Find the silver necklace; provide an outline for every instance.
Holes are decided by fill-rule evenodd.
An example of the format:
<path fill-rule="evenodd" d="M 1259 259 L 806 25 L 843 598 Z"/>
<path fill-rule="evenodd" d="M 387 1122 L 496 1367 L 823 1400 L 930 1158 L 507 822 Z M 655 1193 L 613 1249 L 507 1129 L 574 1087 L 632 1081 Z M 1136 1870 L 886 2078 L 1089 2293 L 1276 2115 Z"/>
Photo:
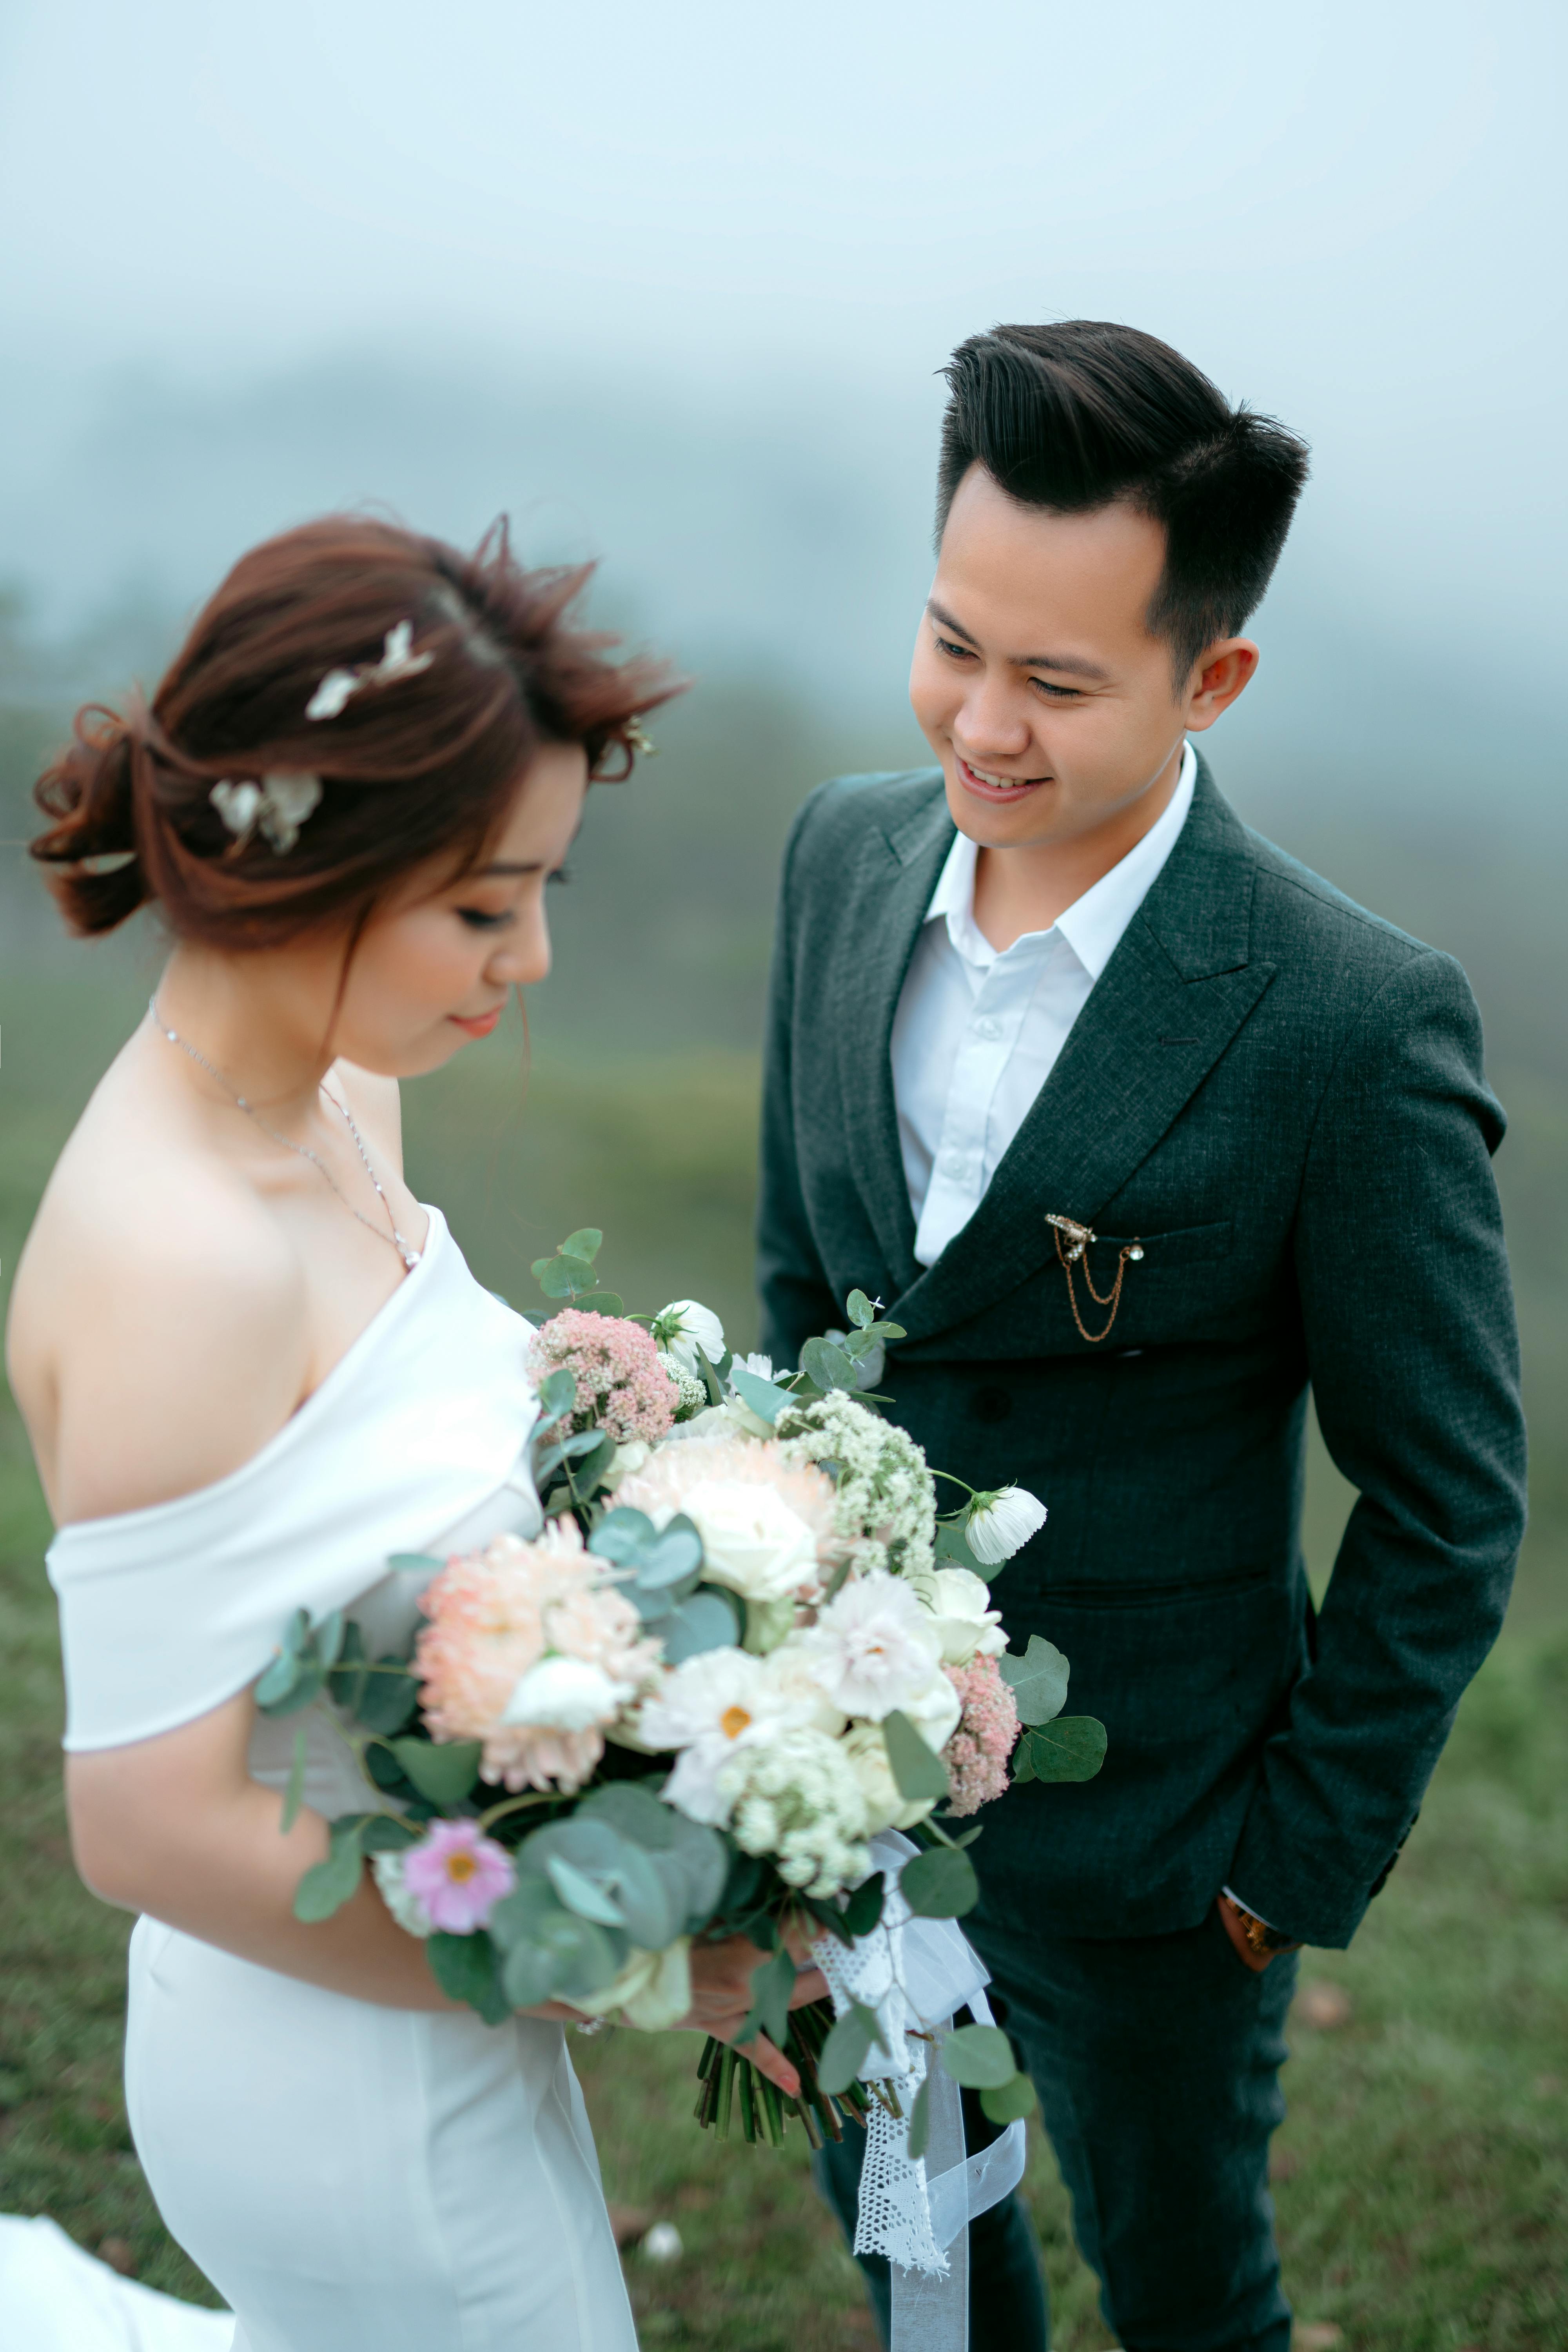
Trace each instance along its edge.
<path fill-rule="evenodd" d="M 323 1086 L 319 1090 L 343 1118 L 367 1174 L 385 1213 L 391 1231 L 389 1235 L 356 1208 L 342 1191 L 326 1162 L 311 1148 L 297 1142 L 277 1130 L 209 1060 L 163 1020 L 154 997 L 149 999 L 149 1013 L 168 1042 L 178 1046 L 230 1093 L 237 1106 L 275 1140 L 314 1166 L 341 1202 L 366 1228 L 395 1248 L 409 1272 L 419 1264 L 421 1254 L 403 1235 L 352 1114 Z"/>

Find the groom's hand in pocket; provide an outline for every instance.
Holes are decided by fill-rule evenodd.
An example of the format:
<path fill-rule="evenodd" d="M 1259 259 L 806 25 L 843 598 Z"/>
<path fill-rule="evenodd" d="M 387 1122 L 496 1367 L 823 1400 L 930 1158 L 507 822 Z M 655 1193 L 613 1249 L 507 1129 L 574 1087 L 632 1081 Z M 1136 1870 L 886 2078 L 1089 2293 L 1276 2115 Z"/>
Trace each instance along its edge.
<path fill-rule="evenodd" d="M 694 1945 L 691 1950 L 692 2007 L 682 2024 L 732 2043 L 752 2006 L 752 1977 L 769 1957 L 744 1937 L 735 1936 L 712 1945 Z M 799 1972 L 789 2005 L 793 2009 L 826 1997 L 826 1985 L 820 1972 L 809 1960 L 809 1937 L 805 1930 L 792 1927 L 784 1937 Z M 797 2071 L 764 2034 L 736 2048 L 790 2098 L 799 2095 Z"/>

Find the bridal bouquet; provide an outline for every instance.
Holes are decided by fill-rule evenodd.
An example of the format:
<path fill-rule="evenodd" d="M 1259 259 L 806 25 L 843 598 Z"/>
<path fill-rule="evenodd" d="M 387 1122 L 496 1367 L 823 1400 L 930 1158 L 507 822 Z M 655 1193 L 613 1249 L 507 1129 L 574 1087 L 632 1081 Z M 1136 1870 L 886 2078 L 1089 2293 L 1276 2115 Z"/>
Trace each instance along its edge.
<path fill-rule="evenodd" d="M 691 1941 L 743 1934 L 763 1952 L 742 2042 L 764 2031 L 801 2074 L 801 2098 L 791 2102 L 729 2047 L 709 2042 L 700 2063 L 699 2120 L 779 2142 L 793 2114 L 815 2144 L 889 2092 L 859 2080 L 879 2021 L 864 2003 L 788 2008 L 796 1971 L 784 1938 L 792 1927 L 849 1948 L 879 1927 L 890 1889 L 870 1842 L 898 1829 L 919 1848 L 897 1873 L 900 1917 L 958 1918 L 978 1899 L 967 1820 L 1016 1780 L 1084 1780 L 1099 1769 L 1106 1738 L 1092 1718 L 1064 1718 L 1068 1661 L 1046 1640 L 1010 1654 L 985 1581 L 1045 1521 L 1044 1507 L 1020 1488 L 975 1492 L 944 1514 L 921 1447 L 877 1410 L 886 1345 L 904 1335 L 858 1290 L 847 1301 L 847 1329 L 807 1341 L 795 1373 L 727 1352 L 719 1318 L 692 1300 L 632 1317 L 594 1272 L 603 1235 L 585 1228 L 533 1269 L 552 1311 L 534 1320 L 533 1367 L 541 1409 L 531 1454 L 545 1524 L 531 1540 L 503 1535 L 465 1558 L 392 1562 L 430 1574 L 411 1654 L 369 1658 L 357 1623 L 296 1616 L 256 1696 L 274 1715 L 326 1700 L 358 1754 L 379 1805 L 333 1822 L 330 1854 L 300 1881 L 297 1916 L 322 1920 L 354 1895 L 367 1858 L 393 1916 L 424 1942 L 437 1982 L 491 2022 L 546 2000 L 650 2030 L 673 2025 L 689 2010 Z M 1026 2112 L 1033 2097 L 999 2029 L 970 2023 L 944 2036 L 941 2063 L 1003 2123 Z M 283 1823 L 299 1811 L 305 1759 L 300 1734 Z"/>

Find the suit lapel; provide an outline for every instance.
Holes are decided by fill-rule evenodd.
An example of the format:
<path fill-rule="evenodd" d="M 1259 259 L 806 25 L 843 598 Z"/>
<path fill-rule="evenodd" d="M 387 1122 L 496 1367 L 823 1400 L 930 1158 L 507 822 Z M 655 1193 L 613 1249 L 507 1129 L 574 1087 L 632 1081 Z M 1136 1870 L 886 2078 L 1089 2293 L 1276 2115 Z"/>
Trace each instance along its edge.
<path fill-rule="evenodd" d="M 1178 843 L 1093 989 L 1058 1059 L 971 1222 L 930 1270 L 919 1276 L 890 1310 L 916 1340 L 971 1318 L 1031 1275 L 1055 1249 L 1046 1213 L 1058 1211 L 1092 1223 L 1156 1145 L 1225 1051 L 1273 977 L 1273 966 L 1251 961 L 1248 943 L 1254 869 L 1246 833 L 1222 799 L 1201 759 L 1193 806 Z"/>
<path fill-rule="evenodd" d="M 954 833 L 939 771 L 931 771 L 930 795 L 897 824 L 868 833 L 847 894 L 852 909 L 830 998 L 843 1087 L 846 1131 L 855 1174 L 895 1285 L 909 1285 L 921 1271 L 913 1255 L 915 1228 L 900 1146 L 890 1055 L 892 1027 L 908 968 Z"/>

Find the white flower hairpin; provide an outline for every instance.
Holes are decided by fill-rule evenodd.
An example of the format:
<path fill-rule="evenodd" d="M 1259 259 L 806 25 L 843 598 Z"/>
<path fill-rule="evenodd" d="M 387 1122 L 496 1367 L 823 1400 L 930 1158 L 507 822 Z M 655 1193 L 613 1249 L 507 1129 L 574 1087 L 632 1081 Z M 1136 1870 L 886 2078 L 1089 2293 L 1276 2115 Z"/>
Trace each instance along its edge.
<path fill-rule="evenodd" d="M 308 772 L 279 770 L 265 773 L 259 782 L 223 780 L 214 784 L 207 796 L 226 827 L 236 837 L 235 847 L 243 847 L 258 830 L 269 844 L 275 855 L 283 856 L 296 845 L 300 828 L 321 801 L 322 786 L 320 777 Z"/>
<path fill-rule="evenodd" d="M 305 718 L 315 722 L 339 717 L 352 697 L 367 688 L 383 687 L 419 674 L 433 666 L 433 653 L 414 654 L 411 650 L 414 623 L 406 618 L 386 632 L 382 656 L 376 663 L 330 670 L 321 679 L 306 707 Z"/>

